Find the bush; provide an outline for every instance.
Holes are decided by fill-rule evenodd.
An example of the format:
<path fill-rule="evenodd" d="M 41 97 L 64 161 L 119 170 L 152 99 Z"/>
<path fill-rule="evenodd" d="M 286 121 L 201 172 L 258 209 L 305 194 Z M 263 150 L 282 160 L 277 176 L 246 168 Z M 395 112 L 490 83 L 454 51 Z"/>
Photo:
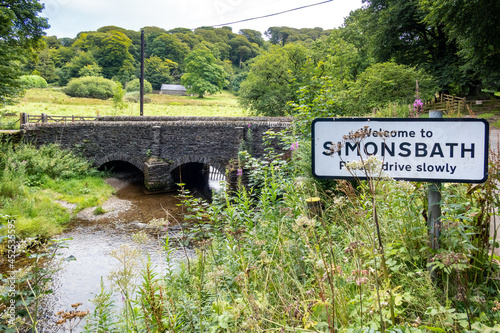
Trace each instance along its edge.
<path fill-rule="evenodd" d="M 127 92 L 131 92 L 140 91 L 140 80 L 138 79 L 134 79 L 126 84 L 126 90 Z M 144 80 L 144 93 L 152 93 L 152 85 L 146 80 Z"/>
<path fill-rule="evenodd" d="M 39 88 L 47 88 L 48 86 L 46 80 L 42 77 L 38 75 L 24 75 L 20 77 L 21 85 L 22 85 L 24 89 Z"/>
<path fill-rule="evenodd" d="M 117 83 L 113 82 L 112 80 L 106 79 L 102 77 L 82 77 L 72 79 L 65 88 L 64 91 L 67 95 L 74 97 L 92 98 L 103 99 L 107 99 L 113 97 L 115 88 Z"/>
<path fill-rule="evenodd" d="M 139 103 L 140 101 L 140 94 L 137 92 L 133 92 L 129 94 L 127 94 L 124 98 L 124 100 L 127 102 Z M 149 103 L 151 102 L 151 98 L 149 95 L 145 95 L 147 96 L 144 96 L 144 103 Z"/>
<path fill-rule="evenodd" d="M 404 65 L 400 65 L 390 62 L 378 63 L 367 68 L 358 78 L 351 91 L 352 97 L 359 101 L 360 107 L 365 111 L 369 111 L 373 108 L 380 108 L 385 106 L 390 103 L 410 103 L 414 101 L 416 93 L 416 80 L 418 80 L 420 96 L 421 100 L 428 100 L 433 97 L 435 91 L 434 78 L 423 71 Z"/>

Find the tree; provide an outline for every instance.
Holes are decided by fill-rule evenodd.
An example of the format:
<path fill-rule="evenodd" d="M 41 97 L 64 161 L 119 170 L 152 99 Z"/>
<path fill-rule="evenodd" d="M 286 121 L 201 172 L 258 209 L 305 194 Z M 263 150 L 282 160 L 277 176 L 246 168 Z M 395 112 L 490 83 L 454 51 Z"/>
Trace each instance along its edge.
<path fill-rule="evenodd" d="M 424 20 L 428 12 L 426 8 L 420 6 L 419 0 L 362 0 L 367 5 L 366 9 L 368 18 L 358 15 L 365 20 L 364 33 L 370 35 L 372 54 L 377 62 L 395 61 L 400 64 L 422 68 L 434 75 L 441 90 L 448 91 L 452 90 L 459 86 L 467 85 L 468 76 L 463 75 L 459 67 L 464 63 L 457 54 L 459 49 L 456 43 L 450 41 L 446 34 L 442 25 L 431 25 Z"/>
<path fill-rule="evenodd" d="M 258 115 L 260 114 L 268 116 L 284 116 L 289 110 L 287 103 L 292 100 L 294 91 L 289 87 L 293 77 L 290 70 L 291 66 L 287 49 L 275 46 L 255 59 L 254 63 L 250 67 L 250 71 L 245 81 L 241 83 L 240 88 L 239 101 L 242 106 L 250 109 Z"/>
<path fill-rule="evenodd" d="M 205 93 L 209 93 L 213 94 L 221 91 L 228 84 L 227 75 L 222 66 L 218 65 L 215 56 L 207 49 L 203 48 L 199 48 L 192 51 L 185 60 L 185 74 L 181 77 L 181 82 L 187 89 L 187 93 L 197 93 L 199 98 L 203 98 Z"/>
<path fill-rule="evenodd" d="M 261 32 L 255 30 L 249 29 L 241 29 L 239 32 L 240 35 L 242 35 L 246 37 L 250 43 L 254 43 L 261 47 L 264 45 L 264 40 L 262 37 L 262 36 Z"/>
<path fill-rule="evenodd" d="M 270 27 L 265 33 L 265 34 L 269 39 L 270 42 L 274 45 L 279 45 L 284 46 L 287 42 L 289 37 L 297 33 L 297 29 L 281 26 L 283 27 Z"/>
<path fill-rule="evenodd" d="M 241 68 L 243 62 L 251 58 L 256 56 L 258 53 L 258 46 L 249 42 L 247 38 L 241 35 L 239 35 L 229 41 L 229 44 L 231 48 L 231 60 L 233 64 Z"/>
<path fill-rule="evenodd" d="M 102 68 L 104 77 L 109 78 L 117 77 L 122 83 L 129 81 L 133 76 L 135 68 L 133 56 L 130 54 L 129 49 L 133 42 L 123 33 L 116 31 L 111 31 L 105 34 L 107 35 L 102 40 L 101 45 L 98 49 L 97 54 L 97 59 L 98 63 Z"/>
<path fill-rule="evenodd" d="M 466 62 L 466 68 L 469 72 L 478 73 L 477 81 L 483 79 L 492 83 L 496 88 L 500 86 L 500 26 L 498 23 L 498 13 L 500 13 L 500 2 L 497 0 L 458 0 L 454 1 L 434 0 L 420 0 L 420 8 L 426 10 L 425 22 L 433 26 L 442 26 L 449 40 L 458 44 L 460 48 L 459 54 Z M 476 81 L 476 85 L 481 83 Z"/>
<path fill-rule="evenodd" d="M 159 57 L 163 59 L 168 59 L 178 64 L 182 64 L 186 56 L 189 54 L 190 50 L 189 46 L 178 39 L 175 35 L 169 34 L 161 34 L 153 40 L 150 46 L 150 56 L 155 56 Z"/>
<path fill-rule="evenodd" d="M 367 68 L 367 70 L 360 75 L 353 88 L 351 94 L 358 102 L 360 106 L 364 111 L 368 111 L 372 108 L 381 107 L 385 106 L 389 103 L 393 102 L 410 103 L 415 97 L 416 82 L 418 79 L 419 90 L 420 96 L 424 99 L 429 99 L 433 96 L 435 89 L 433 78 L 422 70 L 418 70 L 412 67 L 401 65 L 391 62 L 385 63 L 377 63 Z"/>
<path fill-rule="evenodd" d="M 43 49 L 38 55 L 38 59 L 35 68 L 46 81 L 50 83 L 57 81 L 59 77 L 56 73 L 56 68 L 51 56 L 50 49 Z"/>
<path fill-rule="evenodd" d="M 65 64 L 59 72 L 60 79 L 59 84 L 66 85 L 71 78 L 83 76 L 82 74 L 88 74 L 90 68 L 95 69 L 99 68 L 99 75 L 102 71 L 102 68 L 98 65 L 96 60 L 91 52 L 78 51 L 71 61 Z M 81 69 L 86 68 L 85 71 Z M 95 74 L 95 70 L 93 73 Z"/>
<path fill-rule="evenodd" d="M 21 74 L 20 67 L 20 63 L 25 63 L 34 59 L 36 55 L 36 51 L 43 46 L 43 30 L 49 27 L 46 19 L 38 16 L 44 7 L 37 0 L 26 0 L 22 1 L 10 0 L 0 0 L 0 106 L 10 102 L 20 93 L 22 89 L 19 79 Z"/>
<path fill-rule="evenodd" d="M 174 80 L 171 74 L 172 70 L 176 69 L 178 65 L 174 62 L 170 60 L 163 60 L 159 57 L 153 56 L 145 60 L 145 76 L 148 81 L 152 84 L 153 89 L 158 90 L 160 89 L 162 84 L 166 83 L 170 83 Z"/>

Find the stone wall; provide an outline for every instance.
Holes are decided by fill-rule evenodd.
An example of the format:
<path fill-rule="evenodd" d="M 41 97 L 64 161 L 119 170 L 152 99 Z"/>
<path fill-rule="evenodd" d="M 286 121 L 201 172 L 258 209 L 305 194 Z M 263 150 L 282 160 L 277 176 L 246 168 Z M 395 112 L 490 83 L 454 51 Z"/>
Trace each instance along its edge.
<path fill-rule="evenodd" d="M 102 117 L 98 121 L 88 122 L 46 123 L 27 124 L 23 125 L 24 140 L 39 145 L 50 143 L 59 143 L 62 147 L 79 151 L 97 166 L 114 161 L 127 161 L 145 173 L 145 186 L 151 190 L 167 190 L 173 186 L 170 172 L 181 165 L 192 162 L 210 165 L 223 172 L 229 161 L 237 158 L 237 152 L 242 141 L 251 148 L 255 157 L 263 154 L 262 137 L 267 130 L 280 130 L 290 126 L 290 118 L 215 118 L 193 117 Z"/>

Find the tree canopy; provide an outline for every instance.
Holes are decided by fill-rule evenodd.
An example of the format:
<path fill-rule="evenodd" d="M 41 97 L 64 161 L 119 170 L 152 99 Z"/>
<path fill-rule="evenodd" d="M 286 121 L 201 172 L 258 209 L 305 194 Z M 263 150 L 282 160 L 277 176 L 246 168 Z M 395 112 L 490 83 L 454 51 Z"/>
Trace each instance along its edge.
<path fill-rule="evenodd" d="M 259 115 L 284 115 L 319 111 L 313 104 L 318 103 L 335 114 L 357 114 L 390 101 L 407 101 L 414 93 L 413 82 L 418 79 L 423 89 L 426 82 L 432 82 L 437 91 L 472 97 L 485 96 L 481 94 L 481 88 L 496 89 L 500 86 L 500 28 L 496 17 L 500 4 L 497 0 L 468 1 L 422 0 L 363 0 L 364 6 L 350 13 L 340 29 L 326 30 L 319 27 L 298 29 L 284 26 L 271 26 L 263 33 L 250 29 L 242 29 L 237 33 L 230 27 L 199 27 L 193 30 L 181 27 L 168 30 L 152 26 L 144 27 L 146 45 L 145 74 L 155 90 L 159 89 L 162 83 L 184 83 L 198 96 L 219 91 L 224 86 L 238 94 L 240 103 Z M 33 34 L 36 46 L 43 46 L 38 55 L 38 61 L 19 63 L 30 52 L 13 52 L 1 68 L 20 74 L 39 74 L 49 83 L 67 84 L 72 78 L 98 76 L 119 81 L 123 84 L 139 77 L 140 43 L 140 32 L 109 25 L 93 31 L 81 32 L 74 38 L 41 37 L 47 21 L 35 19 L 34 24 L 21 27 L 19 31 L 28 30 L 38 24 L 39 31 Z M 391 75 L 400 75 L 397 79 L 407 81 L 395 85 L 400 91 L 389 89 Z M 372 88 L 378 77 L 383 83 L 378 95 Z M 33 5 L 38 12 L 42 7 L 35 1 L 28 1 L 25 6 Z M 0 18 L 12 25 L 10 19 L 18 17 L 5 15 Z M 11 52 L 1 47 L 0 53 Z M 14 39 L 17 44 L 23 39 Z M 8 84 L 1 89 L 10 89 Z"/>
<path fill-rule="evenodd" d="M 11 98 L 16 96 L 22 88 L 19 78 L 22 73 L 20 65 L 34 59 L 36 50 L 42 48 L 43 44 L 42 42 L 43 30 L 49 27 L 46 19 L 38 16 L 44 7 L 38 1 L 34 0 L 17 1 L 13 0 L 0 0 L 0 106 L 11 101 Z"/>
<path fill-rule="evenodd" d="M 199 98 L 203 97 L 205 93 L 210 93 L 212 94 L 220 92 L 229 82 L 226 80 L 227 74 L 222 66 L 217 64 L 216 58 L 214 56 L 207 48 L 199 48 L 191 52 L 185 60 L 185 73 L 181 79 L 181 83 L 187 88 L 187 92 L 197 94 Z"/>

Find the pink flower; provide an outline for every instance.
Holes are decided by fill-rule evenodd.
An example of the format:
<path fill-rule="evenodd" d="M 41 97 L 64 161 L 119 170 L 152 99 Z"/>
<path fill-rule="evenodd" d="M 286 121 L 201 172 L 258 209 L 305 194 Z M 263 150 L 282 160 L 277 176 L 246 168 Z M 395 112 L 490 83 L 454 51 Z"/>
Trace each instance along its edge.
<path fill-rule="evenodd" d="M 422 100 L 418 99 L 416 99 L 414 103 L 414 110 L 420 110 L 423 106 L 423 104 Z"/>
<path fill-rule="evenodd" d="M 242 169 L 238 169 L 237 172 L 237 176 L 242 176 Z"/>
<path fill-rule="evenodd" d="M 293 142 L 291 145 L 290 151 L 291 150 L 293 151 L 298 149 L 299 145 L 299 143 L 297 142 Z"/>

